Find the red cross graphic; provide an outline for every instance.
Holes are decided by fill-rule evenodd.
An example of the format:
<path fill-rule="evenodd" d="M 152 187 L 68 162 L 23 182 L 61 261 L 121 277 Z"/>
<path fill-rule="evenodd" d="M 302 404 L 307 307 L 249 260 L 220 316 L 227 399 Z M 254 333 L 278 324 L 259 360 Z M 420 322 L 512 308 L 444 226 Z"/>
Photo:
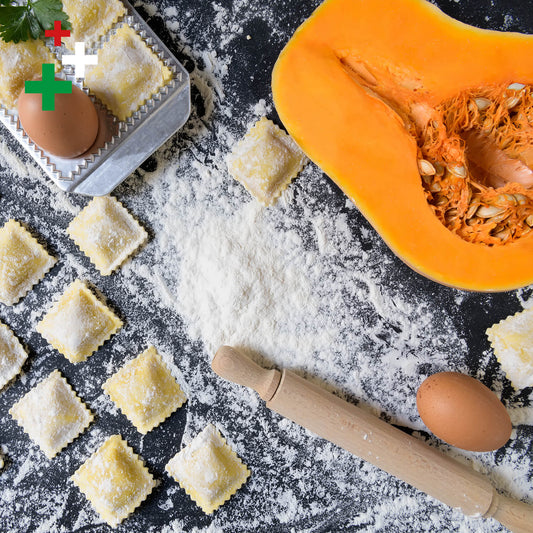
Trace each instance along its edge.
<path fill-rule="evenodd" d="M 56 20 L 54 23 L 54 30 L 45 30 L 45 37 L 54 37 L 54 46 L 61 46 L 61 38 L 70 36 L 70 30 L 62 30 L 62 26 L 61 21 Z"/>

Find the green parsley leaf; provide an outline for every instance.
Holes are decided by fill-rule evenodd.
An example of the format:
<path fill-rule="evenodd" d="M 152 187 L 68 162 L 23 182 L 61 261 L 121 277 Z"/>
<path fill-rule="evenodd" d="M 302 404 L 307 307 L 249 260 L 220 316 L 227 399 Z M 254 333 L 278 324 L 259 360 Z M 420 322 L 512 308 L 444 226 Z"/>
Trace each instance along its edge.
<path fill-rule="evenodd" d="M 7 42 L 12 41 L 16 43 L 20 41 L 25 41 L 29 39 L 31 33 L 31 24 L 29 20 L 29 12 L 26 6 L 7 6 L 5 7 L 0 7 L 0 37 Z"/>
<path fill-rule="evenodd" d="M 33 11 L 41 27 L 45 30 L 54 29 L 54 22 L 57 20 L 62 22 L 62 29 L 71 30 L 71 25 L 69 21 L 68 16 L 63 10 L 63 5 L 61 0 L 36 0 L 32 5 Z"/>
<path fill-rule="evenodd" d="M 0 0 L 0 37 L 6 42 L 12 41 L 16 43 L 30 39 L 35 39 L 44 38 L 44 34 L 45 30 L 54 28 L 54 22 L 57 20 L 61 21 L 63 29 L 72 29 L 67 15 L 63 10 L 63 5 L 61 0 L 27 0 L 26 5 L 17 5 L 13 6 L 9 0 Z"/>

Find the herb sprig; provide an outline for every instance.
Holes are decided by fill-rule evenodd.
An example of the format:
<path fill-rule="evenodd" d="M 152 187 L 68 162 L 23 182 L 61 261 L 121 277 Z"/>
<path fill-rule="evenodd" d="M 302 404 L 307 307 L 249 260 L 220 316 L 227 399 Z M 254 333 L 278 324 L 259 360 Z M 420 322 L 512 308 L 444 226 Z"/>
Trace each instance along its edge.
<path fill-rule="evenodd" d="M 58 20 L 61 21 L 63 29 L 72 29 L 67 15 L 63 10 L 62 0 L 26 0 L 24 5 L 15 4 L 10 0 L 0 0 L 0 38 L 7 42 L 11 41 L 15 43 L 32 39 L 44 38 L 45 30 L 54 29 L 54 21 Z"/>

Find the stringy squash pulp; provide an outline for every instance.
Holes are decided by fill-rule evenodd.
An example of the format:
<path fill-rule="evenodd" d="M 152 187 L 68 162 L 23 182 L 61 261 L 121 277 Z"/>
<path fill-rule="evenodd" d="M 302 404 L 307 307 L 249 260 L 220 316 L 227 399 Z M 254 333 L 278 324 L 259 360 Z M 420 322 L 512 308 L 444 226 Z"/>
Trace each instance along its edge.
<path fill-rule="evenodd" d="M 513 289 L 533 282 L 533 94 L 533 37 L 480 30 L 455 21 L 424 0 L 327 0 L 297 32 L 281 54 L 273 74 L 274 101 L 283 123 L 305 152 L 345 191 L 397 255 L 417 271 L 441 283 L 465 289 L 489 291 Z"/>

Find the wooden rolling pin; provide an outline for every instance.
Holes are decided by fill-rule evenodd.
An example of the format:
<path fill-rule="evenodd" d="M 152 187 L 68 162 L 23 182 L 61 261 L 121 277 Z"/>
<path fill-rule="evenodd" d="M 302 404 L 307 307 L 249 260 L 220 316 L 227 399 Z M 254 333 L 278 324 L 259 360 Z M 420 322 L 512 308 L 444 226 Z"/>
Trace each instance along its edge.
<path fill-rule="evenodd" d="M 460 509 L 467 516 L 494 518 L 515 533 L 533 533 L 533 507 L 499 494 L 484 476 L 356 406 L 347 402 L 289 371 L 266 370 L 232 347 L 224 346 L 217 351 L 212 363 L 213 370 L 222 378 L 254 389 L 266 403 L 269 408 L 411 485 L 451 507 Z"/>

